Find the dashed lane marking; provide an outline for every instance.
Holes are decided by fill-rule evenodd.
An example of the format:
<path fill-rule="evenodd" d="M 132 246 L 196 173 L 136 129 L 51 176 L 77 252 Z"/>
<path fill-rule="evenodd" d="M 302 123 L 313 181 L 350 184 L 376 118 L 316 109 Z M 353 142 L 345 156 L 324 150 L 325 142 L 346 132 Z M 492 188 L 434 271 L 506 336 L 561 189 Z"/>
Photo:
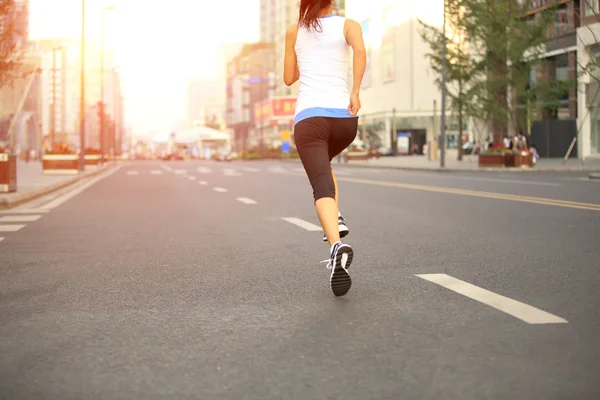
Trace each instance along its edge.
<path fill-rule="evenodd" d="M 212 189 L 215 190 L 213 191 L 224 193 L 222 192 L 226 192 L 228 191 L 224 188 L 218 187 L 216 187 Z"/>
<path fill-rule="evenodd" d="M 27 225 L 18 225 L 14 224 L 8 225 L 4 225 L 0 224 L 0 232 L 14 232 L 18 231 L 26 226 Z"/>
<path fill-rule="evenodd" d="M 257 202 L 251 199 L 243 197 L 238 197 L 237 200 L 245 204 L 256 204 Z"/>
<path fill-rule="evenodd" d="M 0 217 L 0 222 L 30 222 L 37 221 L 40 217 L 41 219 L 41 215 L 14 215 L 12 216 L 6 216 Z"/>
<path fill-rule="evenodd" d="M 437 284 L 448 289 L 501 311 L 530 324 L 568 323 L 565 319 L 554 315 L 534 307 L 510 298 L 498 294 L 445 274 L 418 274 L 417 276 L 421 278 Z"/>
<path fill-rule="evenodd" d="M 322 231 L 322 228 L 307 221 L 294 217 L 284 217 L 282 219 L 290 223 L 309 231 Z"/>

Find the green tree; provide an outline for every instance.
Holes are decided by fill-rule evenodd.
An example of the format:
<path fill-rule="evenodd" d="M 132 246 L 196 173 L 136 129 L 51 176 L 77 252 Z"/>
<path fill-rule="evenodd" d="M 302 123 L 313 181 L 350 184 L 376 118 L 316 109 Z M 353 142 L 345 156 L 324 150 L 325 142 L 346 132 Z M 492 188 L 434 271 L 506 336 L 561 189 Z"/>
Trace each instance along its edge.
<path fill-rule="evenodd" d="M 478 89 L 480 105 L 489 119 L 495 143 L 501 143 L 509 123 L 514 123 L 517 129 L 522 129 L 524 110 L 514 106 L 533 99 L 542 107 L 548 108 L 556 105 L 559 99 L 564 93 L 564 84 L 551 82 L 547 83 L 541 82 L 534 86 L 530 85 L 530 71 L 538 65 L 545 50 L 545 43 L 555 18 L 556 6 L 551 6 L 541 12 L 528 15 L 534 4 L 532 0 L 462 0 L 464 7 L 464 15 L 462 21 L 468 36 L 472 56 L 479 61 L 480 68 L 486 73 L 477 76 L 478 81 L 473 85 Z"/>
<path fill-rule="evenodd" d="M 17 6 L 14 0 L 0 0 L 0 88 L 16 79 L 21 77 L 20 70 L 23 52 L 18 40 L 20 34 L 15 27 L 15 18 L 17 11 Z"/>
<path fill-rule="evenodd" d="M 464 122 L 470 117 L 482 117 L 482 109 L 479 105 L 480 88 L 475 84 L 477 77 L 482 72 L 480 63 L 475 60 L 470 53 L 468 35 L 464 22 L 464 0 L 446 0 L 446 93 L 450 101 L 450 107 L 458 121 L 458 160 L 462 160 L 463 153 L 462 144 Z M 421 28 L 420 33 L 421 38 L 428 44 L 430 50 L 426 55 L 432 68 L 437 74 L 434 80 L 442 89 L 443 51 L 443 30 L 419 20 Z"/>

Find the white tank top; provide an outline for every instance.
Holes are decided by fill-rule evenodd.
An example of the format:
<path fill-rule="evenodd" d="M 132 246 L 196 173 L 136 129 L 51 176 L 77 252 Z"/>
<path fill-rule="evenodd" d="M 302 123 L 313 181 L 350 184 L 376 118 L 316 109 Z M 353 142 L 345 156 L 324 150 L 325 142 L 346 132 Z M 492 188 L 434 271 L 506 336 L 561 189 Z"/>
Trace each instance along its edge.
<path fill-rule="evenodd" d="M 349 48 L 344 35 L 345 17 L 330 15 L 319 19 L 322 29 L 309 31 L 304 27 L 299 27 L 295 47 L 300 75 L 299 82 L 300 82 L 296 106 L 294 122 L 296 124 L 304 119 L 317 116 L 325 117 L 344 118 L 352 117 L 348 110 L 349 103 L 348 72 Z"/>

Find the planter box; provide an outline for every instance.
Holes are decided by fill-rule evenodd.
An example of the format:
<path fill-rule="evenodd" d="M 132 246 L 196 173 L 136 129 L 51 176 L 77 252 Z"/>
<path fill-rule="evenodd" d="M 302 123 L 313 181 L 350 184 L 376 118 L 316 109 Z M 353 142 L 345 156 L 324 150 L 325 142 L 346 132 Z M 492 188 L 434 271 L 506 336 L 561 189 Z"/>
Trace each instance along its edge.
<path fill-rule="evenodd" d="M 99 154 L 88 154 L 84 155 L 84 162 L 85 168 L 86 170 L 97 169 L 99 166 L 101 162 L 101 155 Z"/>
<path fill-rule="evenodd" d="M 478 167 L 505 167 L 505 154 L 484 154 L 479 154 L 478 161 Z"/>
<path fill-rule="evenodd" d="M 515 165 L 515 155 L 513 154 L 505 154 L 504 157 L 504 166 L 507 167 L 514 167 Z"/>
<path fill-rule="evenodd" d="M 346 161 L 359 160 L 368 160 L 369 158 L 369 152 L 367 151 L 348 151 L 346 157 Z"/>
<path fill-rule="evenodd" d="M 0 153 L 0 192 L 4 193 L 13 192 L 17 191 L 17 156 L 15 155 L 4 153 Z"/>
<path fill-rule="evenodd" d="M 527 152 L 521 152 L 523 153 L 518 153 L 514 155 L 515 159 L 514 166 L 517 167 L 528 168 L 533 167 L 533 155 Z"/>
<path fill-rule="evenodd" d="M 79 155 L 75 154 L 47 154 L 42 157 L 43 172 L 44 174 L 61 175 L 74 175 L 79 173 Z"/>

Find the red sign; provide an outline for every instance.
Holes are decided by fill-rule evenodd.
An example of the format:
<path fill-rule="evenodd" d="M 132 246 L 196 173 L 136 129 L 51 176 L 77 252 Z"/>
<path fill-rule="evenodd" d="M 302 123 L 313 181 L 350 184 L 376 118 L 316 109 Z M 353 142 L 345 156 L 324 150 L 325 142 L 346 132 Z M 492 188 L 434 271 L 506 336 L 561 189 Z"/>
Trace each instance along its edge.
<path fill-rule="evenodd" d="M 295 115 L 296 97 L 277 97 L 255 104 L 255 117 L 257 121 L 268 120 L 276 120 L 283 119 L 287 120 Z"/>

